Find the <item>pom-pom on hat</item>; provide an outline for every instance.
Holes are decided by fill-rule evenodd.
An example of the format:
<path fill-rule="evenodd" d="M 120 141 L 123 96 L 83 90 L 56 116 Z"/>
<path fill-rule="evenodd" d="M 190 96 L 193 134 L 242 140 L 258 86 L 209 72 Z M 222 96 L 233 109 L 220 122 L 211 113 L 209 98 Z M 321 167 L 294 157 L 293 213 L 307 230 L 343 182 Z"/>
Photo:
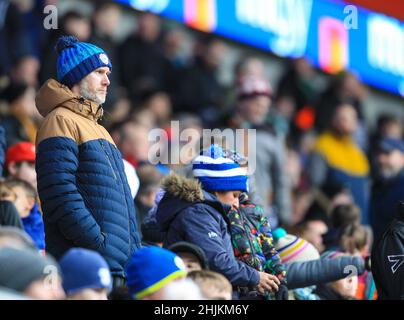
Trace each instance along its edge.
<path fill-rule="evenodd" d="M 248 179 L 245 171 L 240 166 L 240 165 L 233 160 L 225 157 L 223 149 L 220 146 L 213 144 L 199 156 L 194 159 L 192 163 L 193 174 L 201 183 L 204 190 L 209 191 L 238 191 L 248 192 Z"/>
<path fill-rule="evenodd" d="M 91 72 L 101 67 L 108 67 L 111 71 L 112 65 L 105 51 L 94 45 L 89 43 L 81 42 L 74 36 L 63 36 L 58 39 L 55 49 L 58 53 L 57 76 L 59 81 L 69 87 L 71 87 L 76 84 Z"/>

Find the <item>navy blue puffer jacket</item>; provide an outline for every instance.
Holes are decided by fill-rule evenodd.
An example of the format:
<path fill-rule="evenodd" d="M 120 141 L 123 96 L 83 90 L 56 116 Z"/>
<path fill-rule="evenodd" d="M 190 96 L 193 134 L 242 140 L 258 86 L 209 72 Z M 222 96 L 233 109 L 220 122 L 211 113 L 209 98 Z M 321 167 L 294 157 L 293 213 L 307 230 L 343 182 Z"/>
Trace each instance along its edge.
<path fill-rule="evenodd" d="M 102 115 L 102 109 L 97 105 L 74 94 L 65 86 L 54 80 L 48 80 L 37 94 L 36 102 L 39 112 L 46 117 L 37 135 L 37 151 L 36 166 L 39 194 L 44 218 L 46 247 L 48 252 L 59 259 L 70 247 L 82 247 L 98 251 L 106 259 L 113 275 L 125 276 L 124 269 L 131 255 L 141 245 L 137 229 L 134 204 L 124 170 L 124 165 L 119 151 L 108 133 L 97 121 Z"/>
<path fill-rule="evenodd" d="M 203 249 L 207 257 L 210 269 L 220 273 L 227 277 L 234 287 L 253 287 L 259 284 L 259 273 L 254 269 L 239 261 L 235 258 L 227 223 L 225 219 L 225 210 L 231 209 L 217 200 L 217 198 L 201 189 L 200 184 L 195 180 L 191 180 L 171 173 L 165 180 L 163 184 L 165 190 L 165 194 L 158 206 L 156 214 L 156 219 L 162 230 L 166 233 L 164 246 L 168 246 L 180 241 L 186 241 L 197 245 Z"/>

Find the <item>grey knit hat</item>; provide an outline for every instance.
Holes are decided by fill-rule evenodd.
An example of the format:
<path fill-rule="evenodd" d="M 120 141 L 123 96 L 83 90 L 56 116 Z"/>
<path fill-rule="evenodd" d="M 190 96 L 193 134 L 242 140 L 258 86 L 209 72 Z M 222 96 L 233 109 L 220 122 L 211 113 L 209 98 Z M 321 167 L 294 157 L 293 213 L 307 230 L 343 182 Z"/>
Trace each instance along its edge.
<path fill-rule="evenodd" d="M 56 271 L 59 272 L 57 264 L 52 258 L 41 256 L 37 251 L 26 249 L 18 249 L 9 247 L 0 248 L 0 286 L 14 290 L 18 292 L 22 292 L 33 282 L 42 278 L 45 278 L 52 270 L 47 268 L 52 265 Z"/>

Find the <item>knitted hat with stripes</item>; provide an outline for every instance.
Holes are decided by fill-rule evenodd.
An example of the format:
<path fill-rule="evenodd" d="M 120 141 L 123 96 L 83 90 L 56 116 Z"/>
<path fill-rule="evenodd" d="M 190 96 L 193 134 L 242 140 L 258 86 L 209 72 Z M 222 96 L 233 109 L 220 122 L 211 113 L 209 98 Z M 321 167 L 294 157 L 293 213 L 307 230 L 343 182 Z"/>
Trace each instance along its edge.
<path fill-rule="evenodd" d="M 199 156 L 194 159 L 192 163 L 193 174 L 201 183 L 204 190 L 211 191 L 241 191 L 248 192 L 248 179 L 245 171 L 234 160 L 224 157 L 224 153 L 222 148 L 215 144 L 212 145 Z"/>
<path fill-rule="evenodd" d="M 58 41 L 55 48 L 58 53 L 57 74 L 58 80 L 63 84 L 71 88 L 73 86 L 90 73 L 101 67 L 107 67 L 111 70 L 112 66 L 107 54 L 100 48 L 90 43 L 80 42 L 75 36 L 61 36 Z"/>
<path fill-rule="evenodd" d="M 275 243 L 275 247 L 279 254 L 281 259 L 282 263 L 288 263 L 300 261 L 307 261 L 319 259 L 320 257 L 318 250 L 310 243 L 303 239 L 293 235 L 289 234 L 282 228 L 279 228 L 273 231 L 273 238 Z"/>

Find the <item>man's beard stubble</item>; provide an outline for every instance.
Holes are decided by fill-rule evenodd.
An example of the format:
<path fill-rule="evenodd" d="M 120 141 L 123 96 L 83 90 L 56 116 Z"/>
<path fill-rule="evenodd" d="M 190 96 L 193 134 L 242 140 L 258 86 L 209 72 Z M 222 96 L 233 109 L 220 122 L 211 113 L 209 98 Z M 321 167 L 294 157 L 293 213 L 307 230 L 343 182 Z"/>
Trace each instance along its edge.
<path fill-rule="evenodd" d="M 91 92 L 91 89 L 90 91 L 88 81 L 84 80 L 81 84 L 79 88 L 80 90 L 80 95 L 84 98 L 92 101 L 99 105 L 105 103 L 105 99 L 106 97 L 105 95 L 101 96 L 101 94 L 97 94 L 97 92 Z"/>

